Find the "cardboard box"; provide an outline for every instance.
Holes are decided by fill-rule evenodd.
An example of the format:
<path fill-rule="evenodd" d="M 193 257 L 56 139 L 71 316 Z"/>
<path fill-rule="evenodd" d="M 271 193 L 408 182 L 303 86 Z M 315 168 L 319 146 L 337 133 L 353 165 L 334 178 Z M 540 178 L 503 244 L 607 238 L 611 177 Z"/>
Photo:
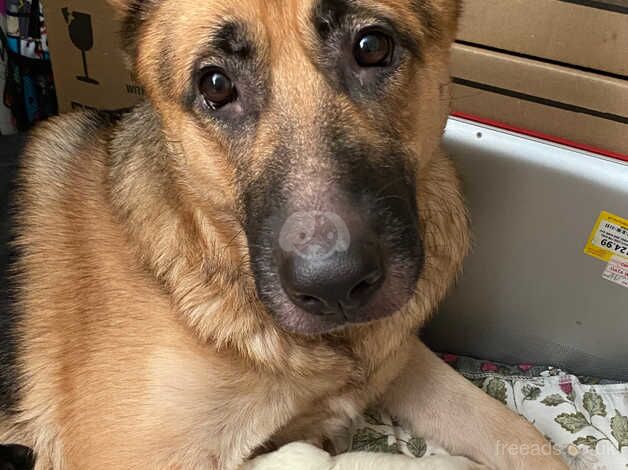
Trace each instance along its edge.
<path fill-rule="evenodd" d="M 623 0 L 466 0 L 457 43 L 454 49 L 452 71 L 454 84 L 452 108 L 454 112 L 555 140 L 628 160 L 628 3 Z"/>
<path fill-rule="evenodd" d="M 628 1 L 620 0 L 465 0 L 464 12 L 459 32 L 459 40 L 469 45 L 495 48 L 502 52 L 524 54 L 532 58 L 544 59 L 617 75 L 626 80 L 628 73 Z"/>
<path fill-rule="evenodd" d="M 456 44 L 453 53 L 452 78 L 454 83 L 452 102 L 453 112 L 471 115 L 506 124 L 511 127 L 529 130 L 618 154 L 628 154 L 628 81 L 593 73 L 464 45 Z"/>
<path fill-rule="evenodd" d="M 78 109 L 89 109 L 114 110 L 129 107 L 138 102 L 143 95 L 143 90 L 135 81 L 125 66 L 125 60 L 120 46 L 119 25 L 113 18 L 113 11 L 104 0 L 44 0 L 44 10 L 49 36 L 49 44 L 60 113 L 67 112 Z"/>

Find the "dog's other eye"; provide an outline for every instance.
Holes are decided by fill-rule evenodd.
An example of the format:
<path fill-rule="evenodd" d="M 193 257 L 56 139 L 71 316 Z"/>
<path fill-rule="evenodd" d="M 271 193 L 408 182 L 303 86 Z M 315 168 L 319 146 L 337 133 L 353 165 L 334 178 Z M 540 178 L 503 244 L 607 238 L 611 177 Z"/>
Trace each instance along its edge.
<path fill-rule="evenodd" d="M 237 91 L 232 81 L 222 70 L 214 68 L 208 68 L 202 72 L 201 78 L 199 84 L 199 88 L 207 103 L 211 107 L 216 110 L 235 100 L 237 96 Z"/>
<path fill-rule="evenodd" d="M 357 62 L 361 67 L 380 67 L 389 65 L 392 58 L 394 45 L 391 37 L 381 32 L 375 31 L 369 31 L 359 36 L 354 48 L 354 55 Z"/>

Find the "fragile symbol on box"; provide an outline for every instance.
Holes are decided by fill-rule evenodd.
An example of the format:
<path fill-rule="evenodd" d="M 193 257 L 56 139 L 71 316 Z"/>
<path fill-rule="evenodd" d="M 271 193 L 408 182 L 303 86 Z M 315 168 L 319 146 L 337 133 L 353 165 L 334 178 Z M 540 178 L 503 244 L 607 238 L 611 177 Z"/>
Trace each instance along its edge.
<path fill-rule="evenodd" d="M 623 258 L 616 256 L 611 259 L 607 265 L 605 270 L 602 275 L 603 278 L 609 281 L 628 288 L 628 258 Z"/>
<path fill-rule="evenodd" d="M 79 80 L 90 84 L 99 85 L 98 81 L 89 76 L 87 63 L 86 52 L 92 49 L 94 44 L 94 38 L 91 15 L 77 11 L 71 12 L 67 8 L 63 8 L 62 13 L 68 26 L 70 38 L 73 44 L 81 51 L 82 57 L 84 75 L 75 77 Z"/>

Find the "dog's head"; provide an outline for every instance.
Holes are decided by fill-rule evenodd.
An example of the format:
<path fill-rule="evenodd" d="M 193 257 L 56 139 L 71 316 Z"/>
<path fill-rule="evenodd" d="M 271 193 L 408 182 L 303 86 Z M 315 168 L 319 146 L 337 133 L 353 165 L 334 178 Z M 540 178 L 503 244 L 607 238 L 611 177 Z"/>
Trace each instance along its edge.
<path fill-rule="evenodd" d="M 424 263 L 420 205 L 417 200 L 417 181 L 436 150 L 447 112 L 448 50 L 454 34 L 460 3 L 455 0 L 209 0 L 110 0 L 124 19 L 124 40 L 127 51 L 170 139 L 179 143 L 177 168 L 189 191 L 226 213 L 235 213 L 243 231 L 259 299 L 285 329 L 307 334 L 329 331 L 349 323 L 361 323 L 388 316 L 399 310 L 414 292 Z"/>

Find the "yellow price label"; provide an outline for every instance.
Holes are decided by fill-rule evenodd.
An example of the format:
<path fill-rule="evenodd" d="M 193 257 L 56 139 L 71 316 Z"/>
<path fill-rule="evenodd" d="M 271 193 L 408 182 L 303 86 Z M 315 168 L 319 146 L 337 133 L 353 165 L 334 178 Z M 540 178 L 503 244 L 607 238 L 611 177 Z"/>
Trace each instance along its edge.
<path fill-rule="evenodd" d="M 605 211 L 602 211 L 589 238 L 584 250 L 585 253 L 606 262 L 610 261 L 614 256 L 622 258 L 628 258 L 628 219 L 623 218 Z"/>

